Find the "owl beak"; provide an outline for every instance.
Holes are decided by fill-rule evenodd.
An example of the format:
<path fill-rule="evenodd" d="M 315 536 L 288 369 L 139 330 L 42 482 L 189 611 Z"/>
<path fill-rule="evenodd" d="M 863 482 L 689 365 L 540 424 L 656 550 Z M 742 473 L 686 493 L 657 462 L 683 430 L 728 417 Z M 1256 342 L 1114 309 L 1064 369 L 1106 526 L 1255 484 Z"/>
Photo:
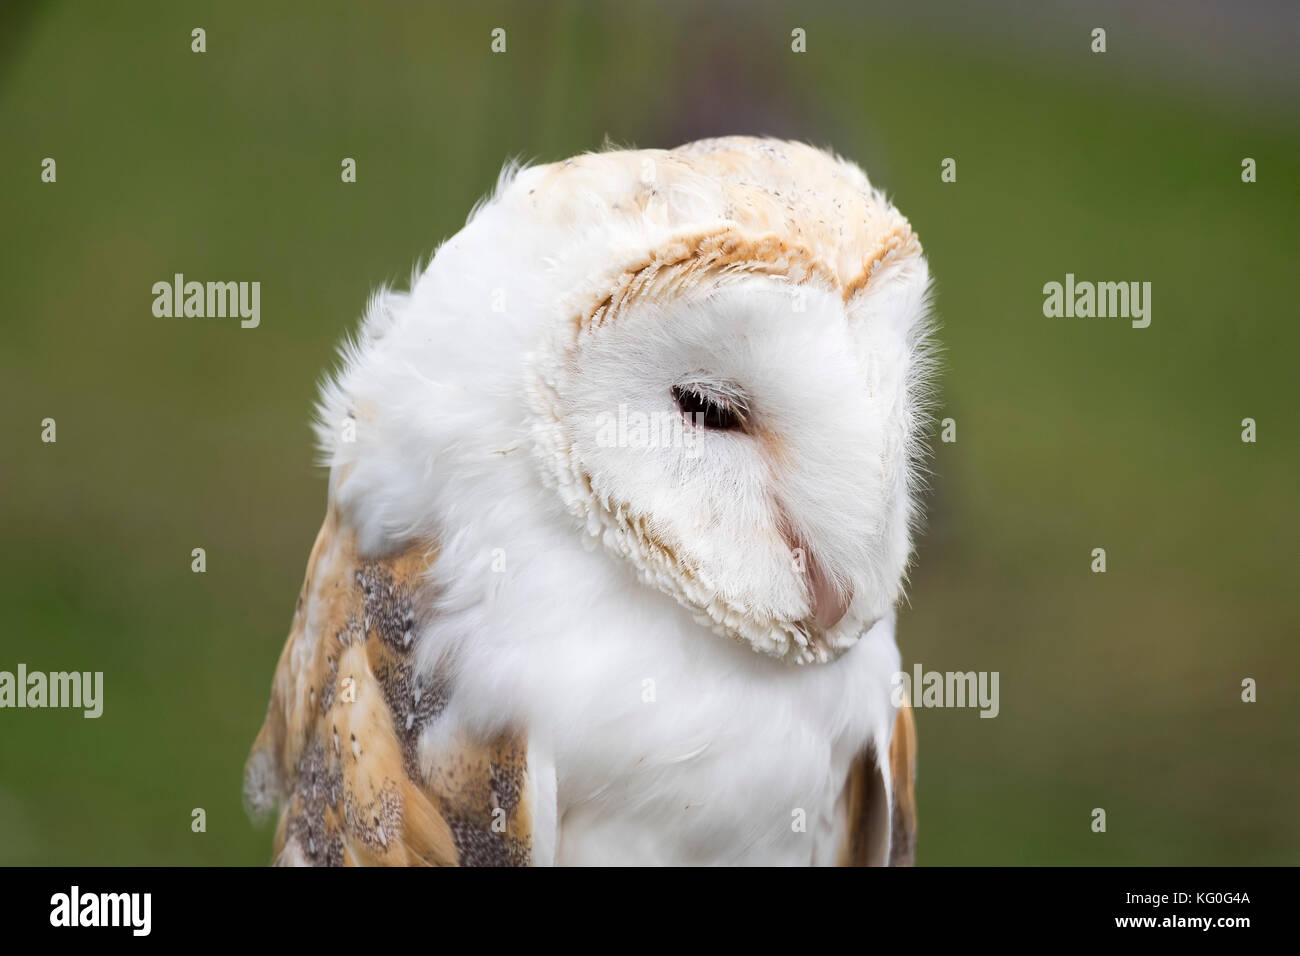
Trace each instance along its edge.
<path fill-rule="evenodd" d="M 844 617 L 852 600 L 852 590 L 843 591 L 836 586 L 813 555 L 809 555 L 807 561 L 808 587 L 812 621 L 823 631 L 830 630 Z"/>
<path fill-rule="evenodd" d="M 778 504 L 779 529 L 790 551 L 804 555 L 803 568 L 810 611 L 807 621 L 823 632 L 830 630 L 845 616 L 853 598 L 852 587 L 839 588 L 817 558 L 815 551 L 803 543 L 802 536 L 796 533 L 785 509 Z"/>

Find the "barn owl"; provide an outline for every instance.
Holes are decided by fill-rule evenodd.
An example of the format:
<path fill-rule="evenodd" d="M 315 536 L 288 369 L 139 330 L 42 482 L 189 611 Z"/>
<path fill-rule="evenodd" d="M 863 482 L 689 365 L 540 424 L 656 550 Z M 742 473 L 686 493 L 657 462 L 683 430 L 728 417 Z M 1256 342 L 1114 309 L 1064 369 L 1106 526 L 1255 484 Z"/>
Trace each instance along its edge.
<path fill-rule="evenodd" d="M 245 769 L 245 800 L 255 816 L 280 806 L 273 858 L 278 864 L 593 865 L 793 865 L 910 863 L 913 855 L 915 735 L 911 711 L 890 692 L 901 661 L 893 633 L 918 511 L 915 494 L 928 379 L 928 268 L 910 225 L 854 164 L 799 143 L 737 137 L 696 142 L 671 150 L 612 150 L 504 172 L 495 190 L 403 293 L 379 292 L 318 401 L 317 432 L 329 470 L 327 509 L 273 681 L 268 712 Z"/>

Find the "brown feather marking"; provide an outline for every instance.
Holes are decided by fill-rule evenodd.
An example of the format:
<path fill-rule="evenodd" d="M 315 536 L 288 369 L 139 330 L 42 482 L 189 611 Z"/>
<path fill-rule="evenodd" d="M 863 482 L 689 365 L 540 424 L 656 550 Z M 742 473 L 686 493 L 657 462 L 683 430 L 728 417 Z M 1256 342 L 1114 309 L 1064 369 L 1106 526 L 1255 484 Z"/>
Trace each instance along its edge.
<path fill-rule="evenodd" d="M 643 258 L 624 267 L 605 284 L 606 291 L 577 318 L 578 329 L 589 331 L 615 319 L 634 302 L 666 287 L 696 282 L 703 275 L 738 277 L 748 273 L 763 273 L 787 277 L 795 285 L 811 281 L 828 288 L 835 287 L 835 278 L 830 268 L 815 258 L 807 248 L 772 234 L 753 236 L 743 235 L 730 226 L 675 237 Z"/>
<path fill-rule="evenodd" d="M 890 866 L 914 866 L 917 823 L 915 784 L 917 746 L 914 716 L 910 705 L 905 700 L 896 719 L 890 751 L 891 772 L 894 790 L 890 858 Z"/>
<path fill-rule="evenodd" d="M 428 779 L 439 807 L 450 828 L 462 865 L 478 866 L 527 865 L 531 858 L 531 806 L 528 797 L 526 773 L 526 747 L 522 739 L 502 734 L 489 747 L 475 746 L 460 738 L 434 764 Z"/>
<path fill-rule="evenodd" d="M 451 691 L 441 677 L 425 683 L 417 677 L 410 658 L 425 596 L 423 574 L 432 562 L 435 550 L 418 543 L 382 560 L 361 560 L 354 533 L 342 528 L 332 507 L 313 549 L 291 630 L 276 670 L 267 717 L 250 756 L 245 787 L 250 809 L 267 809 L 278 798 L 283 807 L 275 838 L 275 862 L 320 865 L 438 865 L 527 864 L 531 858 L 531 819 L 527 800 L 526 745 L 521 736 L 505 734 L 487 743 L 462 737 L 457 748 L 423 774 L 419 752 L 420 731 L 440 718 Z"/>
<path fill-rule="evenodd" d="M 886 799 L 883 779 L 871 748 L 865 750 L 853 761 L 845 787 L 848 831 L 839 856 L 840 866 L 911 866 L 914 862 L 917 818 L 914 791 L 916 744 L 914 720 L 910 705 L 904 702 L 897 713 L 890 746 L 890 769 L 893 788 L 892 799 Z"/>

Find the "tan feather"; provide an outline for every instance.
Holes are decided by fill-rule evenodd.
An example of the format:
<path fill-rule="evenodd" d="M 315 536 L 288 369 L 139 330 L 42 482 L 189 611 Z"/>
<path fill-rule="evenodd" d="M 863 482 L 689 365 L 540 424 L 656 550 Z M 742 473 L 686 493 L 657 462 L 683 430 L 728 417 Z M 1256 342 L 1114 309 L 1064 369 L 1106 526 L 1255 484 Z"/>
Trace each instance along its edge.
<path fill-rule="evenodd" d="M 267 716 L 250 755 L 245 776 L 245 801 L 255 815 L 282 804 L 275 840 L 275 862 L 283 864 L 333 865 L 518 865 L 530 862 L 532 824 L 526 777 L 526 746 L 522 735 L 503 735 L 487 742 L 459 737 L 454 747 L 439 754 L 428 771 L 421 770 L 420 733 L 439 718 L 449 690 L 438 680 L 425 687 L 415 679 L 410 656 L 429 596 L 425 573 L 437 551 L 431 544 L 419 541 L 392 555 L 368 560 L 357 554 L 356 536 L 331 508 L 314 545 L 290 633 L 275 673 Z"/>
<path fill-rule="evenodd" d="M 682 247 L 657 250 L 643 262 L 626 266 L 606 287 L 615 289 L 615 299 L 625 292 L 640 294 L 654 260 L 671 263 L 692 259 L 718 269 L 731 264 L 787 276 L 794 283 L 811 280 L 837 291 L 846 301 L 862 290 L 874 272 L 887 258 L 920 255 L 921 246 L 907 219 L 878 196 L 860 170 L 848 164 L 828 161 L 827 154 L 805 144 L 752 137 L 736 136 L 695 141 L 672 150 L 633 150 L 577 156 L 545 167 L 546 175 L 530 195 L 532 213 L 561 227 L 602 209 L 656 218 L 671 226 L 676 209 L 688 207 L 697 226 L 703 210 L 691 202 L 666 201 L 666 197 L 697 195 L 704 181 L 717 190 L 708 207 L 718 226 L 685 237 Z M 602 303 L 593 310 L 599 324 Z"/>
<path fill-rule="evenodd" d="M 917 821 L 914 787 L 916 759 L 916 739 L 914 719 L 910 705 L 905 700 L 898 712 L 892 734 L 889 759 L 892 791 L 888 794 L 874 754 L 871 750 L 864 751 L 853 761 L 845 788 L 848 828 L 839 859 L 842 866 L 910 866 L 914 864 Z"/>
<path fill-rule="evenodd" d="M 890 751 L 891 772 L 893 789 L 890 854 L 890 866 L 912 866 L 915 862 L 917 819 L 915 785 L 917 746 L 914 716 L 911 706 L 904 701 L 896 719 Z"/>

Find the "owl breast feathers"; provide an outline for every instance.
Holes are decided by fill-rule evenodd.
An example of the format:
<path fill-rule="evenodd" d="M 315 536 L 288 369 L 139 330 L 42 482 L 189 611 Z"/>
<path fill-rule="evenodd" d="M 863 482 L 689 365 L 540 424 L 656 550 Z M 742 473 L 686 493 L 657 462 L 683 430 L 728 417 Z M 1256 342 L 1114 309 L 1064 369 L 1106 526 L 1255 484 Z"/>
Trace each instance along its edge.
<path fill-rule="evenodd" d="M 854 165 L 801 144 L 739 137 L 696 142 L 673 150 L 609 151 L 504 173 L 494 193 L 402 293 L 380 292 L 318 403 L 317 433 L 330 474 L 328 507 L 245 776 L 245 799 L 255 813 L 280 806 L 275 861 L 290 864 L 910 863 L 915 839 L 912 712 L 890 692 L 899 664 L 893 621 L 912 548 L 917 466 L 927 414 L 929 272 L 912 228 Z"/>

